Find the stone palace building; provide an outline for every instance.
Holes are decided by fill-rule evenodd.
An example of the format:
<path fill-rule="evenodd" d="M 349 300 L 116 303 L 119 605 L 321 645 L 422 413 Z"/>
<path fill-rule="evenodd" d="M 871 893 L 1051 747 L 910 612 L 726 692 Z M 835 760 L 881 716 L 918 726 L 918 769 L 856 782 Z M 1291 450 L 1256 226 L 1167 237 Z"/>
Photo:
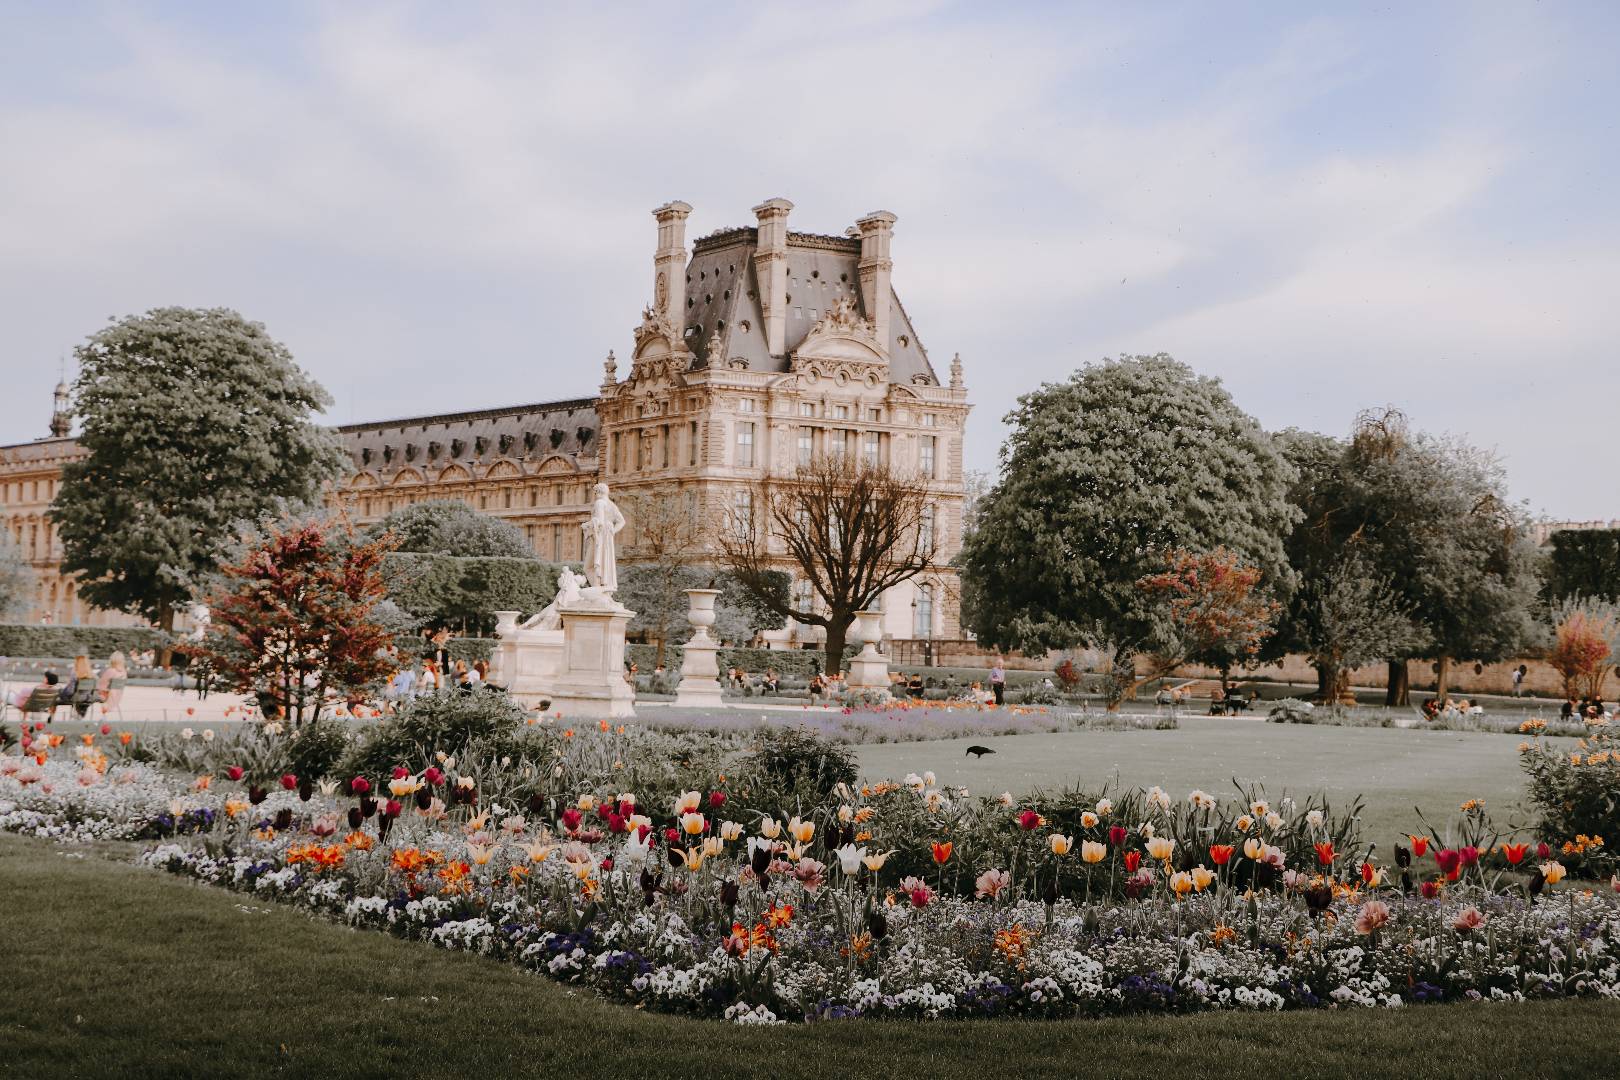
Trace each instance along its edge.
<path fill-rule="evenodd" d="M 630 519 L 620 543 L 626 565 L 637 561 L 637 507 L 676 505 L 696 521 L 752 519 L 760 490 L 817 454 L 838 454 L 878 461 L 925 478 L 935 493 L 925 522 L 943 570 L 892 589 L 882 600 L 886 638 L 923 641 L 960 638 L 958 584 L 950 564 L 960 547 L 964 511 L 963 432 L 969 407 L 958 358 L 941 381 L 892 284 L 893 213 L 873 212 L 838 236 L 789 230 L 790 201 L 773 198 L 754 208 L 755 225 L 720 230 L 686 246 L 689 205 L 676 201 L 658 208 L 650 301 L 636 326 L 624 371 L 612 351 L 604 362 L 598 396 L 347 425 L 339 428 L 354 469 L 332 494 L 358 524 L 367 524 L 410 502 L 454 498 L 518 525 L 542 559 L 577 560 L 592 484 L 606 481 Z M 45 516 L 61 465 L 79 451 L 68 432 L 66 387 L 59 387 L 51 438 L 0 448 L 0 518 L 39 570 L 39 595 L 32 621 L 108 623 L 123 617 L 87 609 L 59 573 L 59 549 Z M 811 643 L 821 631 L 789 625 L 766 636 L 781 647 Z M 712 543 L 695 538 L 693 562 L 713 559 Z M 794 582 L 803 598 L 808 582 Z"/>

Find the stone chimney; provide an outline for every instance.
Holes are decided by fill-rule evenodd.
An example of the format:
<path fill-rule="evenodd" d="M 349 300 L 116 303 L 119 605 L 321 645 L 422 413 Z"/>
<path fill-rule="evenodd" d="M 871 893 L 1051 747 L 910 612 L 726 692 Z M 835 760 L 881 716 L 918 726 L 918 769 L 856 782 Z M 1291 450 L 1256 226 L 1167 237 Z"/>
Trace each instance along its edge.
<path fill-rule="evenodd" d="M 675 328 L 678 337 L 685 325 L 685 279 L 687 255 L 685 247 L 685 222 L 693 208 L 685 202 L 673 201 L 652 211 L 658 223 L 658 245 L 655 255 L 655 284 L 653 302 L 654 313 L 666 316 Z"/>
<path fill-rule="evenodd" d="M 857 226 L 860 232 L 861 248 L 858 269 L 862 300 L 866 315 L 873 324 L 880 347 L 886 353 L 889 348 L 892 262 L 890 252 L 893 225 L 897 219 L 895 215 L 886 211 L 876 211 L 859 220 Z"/>
<path fill-rule="evenodd" d="M 785 351 L 785 321 L 787 309 L 787 218 L 794 205 L 784 198 L 773 198 L 752 209 L 758 220 L 758 240 L 754 260 L 768 353 L 773 356 L 781 356 Z"/>

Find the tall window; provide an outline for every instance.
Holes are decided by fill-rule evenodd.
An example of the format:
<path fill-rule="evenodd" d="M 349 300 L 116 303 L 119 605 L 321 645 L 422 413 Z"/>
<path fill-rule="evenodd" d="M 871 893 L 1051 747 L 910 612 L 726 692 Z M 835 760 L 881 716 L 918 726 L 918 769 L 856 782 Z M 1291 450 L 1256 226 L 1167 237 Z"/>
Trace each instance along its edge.
<path fill-rule="evenodd" d="M 740 467 L 752 467 L 754 463 L 754 437 L 755 425 L 751 423 L 739 423 L 737 430 L 737 445 L 736 464 Z"/>
<path fill-rule="evenodd" d="M 661 446 L 662 467 L 667 469 L 671 466 L 670 453 L 670 425 L 664 423 L 659 430 L 659 439 Z"/>
<path fill-rule="evenodd" d="M 799 465 L 809 465 L 813 458 L 814 430 L 808 426 L 799 428 L 797 438 L 797 460 Z"/>
<path fill-rule="evenodd" d="M 816 414 L 816 409 L 814 403 L 810 402 L 801 402 L 799 405 L 799 415 L 802 417 L 808 417 L 813 418 Z"/>
<path fill-rule="evenodd" d="M 732 526 L 737 536 L 742 540 L 752 536 L 754 529 L 754 508 L 753 491 L 745 489 L 734 491 L 732 512 Z"/>
<path fill-rule="evenodd" d="M 738 406 L 738 411 L 742 413 L 751 413 L 755 412 L 755 400 L 746 398 L 739 401 Z"/>
<path fill-rule="evenodd" d="M 924 639 L 932 637 L 934 593 L 932 585 L 924 584 L 918 588 L 914 612 L 914 626 L 913 633 L 915 638 Z"/>
<path fill-rule="evenodd" d="M 794 581 L 792 601 L 794 610 L 798 612 L 810 613 L 813 611 L 814 595 L 813 587 L 810 580 L 801 578 Z"/>
<path fill-rule="evenodd" d="M 834 405 L 833 416 L 836 419 L 847 420 L 850 414 L 850 410 L 847 404 Z"/>
<path fill-rule="evenodd" d="M 936 506 L 928 505 L 923 508 L 919 523 L 919 547 L 924 554 L 932 554 L 935 544 Z"/>
<path fill-rule="evenodd" d="M 880 459 L 881 435 L 876 431 L 864 433 L 863 439 L 862 454 L 866 464 L 870 466 L 878 466 Z"/>
<path fill-rule="evenodd" d="M 698 463 L 699 437 L 699 425 L 697 421 L 691 421 L 689 431 L 689 457 L 688 464 L 695 467 Z"/>
<path fill-rule="evenodd" d="M 550 557 L 554 560 L 558 560 L 562 559 L 563 555 L 561 548 L 562 541 L 561 536 L 561 528 L 560 524 L 553 524 L 551 527 L 550 550 Z"/>
<path fill-rule="evenodd" d="M 923 436 L 920 441 L 920 453 L 919 466 L 922 477 L 926 479 L 934 479 L 936 475 L 936 436 Z"/>

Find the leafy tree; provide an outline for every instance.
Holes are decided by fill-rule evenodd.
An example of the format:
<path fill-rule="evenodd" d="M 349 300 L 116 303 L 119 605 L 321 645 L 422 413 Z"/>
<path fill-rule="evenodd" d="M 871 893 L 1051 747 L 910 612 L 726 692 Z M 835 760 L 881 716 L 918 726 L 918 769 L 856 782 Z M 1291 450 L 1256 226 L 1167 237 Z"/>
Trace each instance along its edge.
<path fill-rule="evenodd" d="M 1158 623 L 1148 648 L 1151 661 L 1147 679 L 1163 677 L 1188 660 L 1220 669 L 1223 692 L 1232 666 L 1256 657 L 1261 642 L 1270 635 L 1281 604 L 1259 593 L 1261 571 L 1223 548 L 1203 554 L 1176 547 L 1167 554 L 1163 571 L 1143 577 L 1137 585 L 1144 591 L 1159 598 Z"/>
<path fill-rule="evenodd" d="M 386 540 L 358 541 L 351 531 L 318 519 L 288 519 L 265 526 L 259 534 L 248 537 L 239 556 L 219 569 L 219 582 L 210 597 L 211 621 L 204 640 L 186 651 L 203 660 L 235 690 L 257 695 L 267 714 L 280 711 L 295 724 L 314 717 L 333 699 L 373 688 L 392 670 L 387 651 L 394 637 L 378 616 L 386 594 L 381 565 L 388 546 Z"/>
<path fill-rule="evenodd" d="M 310 421 L 311 414 L 331 403 L 328 394 L 295 365 L 289 352 L 259 325 L 227 309 L 162 308 L 120 320 L 93 336 L 75 351 L 80 370 L 75 386 L 75 408 L 87 457 L 64 467 L 61 488 L 51 511 L 64 547 L 63 572 L 79 574 L 81 597 L 100 607 L 136 613 L 171 632 L 176 608 L 192 596 L 231 542 L 233 525 L 315 503 L 324 481 L 339 474 L 344 458 L 334 434 Z"/>
<path fill-rule="evenodd" d="M 494 611 L 507 609 L 530 615 L 545 607 L 555 595 L 560 565 L 532 558 L 488 557 L 462 557 L 438 554 L 389 551 L 382 565 L 389 600 L 428 624 L 456 626 L 468 633 L 487 633 L 495 624 Z"/>
<path fill-rule="evenodd" d="M 1318 674 L 1320 700 L 1332 702 L 1345 699 L 1348 694 L 1348 670 L 1410 649 L 1421 636 L 1396 591 L 1361 554 L 1353 551 L 1337 560 L 1324 574 L 1307 579 L 1301 587 L 1296 610 L 1305 651 Z"/>
<path fill-rule="evenodd" d="M 1570 700 L 1601 701 L 1604 682 L 1620 650 L 1620 605 L 1606 599 L 1571 597 L 1558 602 L 1553 609 L 1554 641 L 1546 656 L 1547 663 L 1563 678 L 1566 698 Z"/>
<path fill-rule="evenodd" d="M 756 604 L 779 617 L 825 628 L 825 671 L 840 672 L 848 630 L 858 611 L 869 610 L 886 590 L 936 568 L 936 550 L 921 526 L 932 496 L 928 485 L 880 464 L 826 454 L 798 467 L 791 475 L 761 486 L 754 494 L 761 513 L 733 511 L 717 536 L 724 565 Z M 808 583 L 819 603 L 804 611 L 780 591 L 783 564 Z"/>
<path fill-rule="evenodd" d="M 36 586 L 36 576 L 34 570 L 21 549 L 11 538 L 9 534 L 0 534 L 0 618 L 20 616 L 30 608 Z"/>
<path fill-rule="evenodd" d="M 374 539 L 392 533 L 397 551 L 469 557 L 537 558 L 521 529 L 506 521 L 479 511 L 458 500 L 427 500 L 395 510 L 369 528 L 366 534 Z"/>
<path fill-rule="evenodd" d="M 1389 665 L 1387 705 L 1406 705 L 1409 659 L 1432 656 L 1439 660 L 1441 695 L 1452 660 L 1496 661 L 1538 641 L 1539 557 L 1528 538 L 1523 510 L 1507 503 L 1502 469 L 1492 457 L 1460 441 L 1410 433 L 1404 416 L 1394 409 L 1364 411 L 1348 441 L 1297 432 L 1283 432 L 1278 440 L 1300 475 L 1290 495 L 1303 516 L 1288 540 L 1289 558 L 1304 581 L 1320 578 L 1338 566 L 1346 552 L 1357 552 L 1380 578 L 1388 583 L 1419 631 L 1407 637 L 1407 651 L 1382 657 Z M 1292 611 L 1276 644 L 1291 648 L 1304 647 L 1293 625 L 1303 613 Z"/>
<path fill-rule="evenodd" d="M 1176 548 L 1207 551 L 1222 547 L 1258 571 L 1265 591 L 1287 596 L 1293 583 L 1282 543 L 1299 516 L 1286 497 L 1295 472 L 1254 420 L 1240 410 L 1217 380 L 1196 376 L 1188 367 L 1163 355 L 1107 360 L 1024 396 L 1006 420 L 1013 431 L 1001 451 L 1002 477 L 983 501 L 961 556 L 972 628 L 985 643 L 1034 653 L 1080 646 L 1111 649 L 1122 658 L 1150 646 L 1159 626 L 1155 597 L 1137 587 L 1142 578 L 1163 570 L 1167 553 Z"/>
<path fill-rule="evenodd" d="M 1620 529 L 1574 529 L 1556 531 L 1551 537 L 1545 593 L 1549 600 L 1556 601 L 1573 596 L 1598 597 L 1620 601 Z"/>

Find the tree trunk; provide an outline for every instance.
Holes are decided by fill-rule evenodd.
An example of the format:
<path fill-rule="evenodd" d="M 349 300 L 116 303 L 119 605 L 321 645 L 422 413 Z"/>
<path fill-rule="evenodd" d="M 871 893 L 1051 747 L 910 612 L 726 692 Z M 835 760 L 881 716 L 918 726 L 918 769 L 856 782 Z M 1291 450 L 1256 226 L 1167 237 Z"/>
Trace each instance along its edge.
<path fill-rule="evenodd" d="M 1450 658 L 1446 656 L 1440 656 L 1437 663 L 1436 700 L 1443 704 L 1446 702 L 1450 663 Z"/>
<path fill-rule="evenodd" d="M 172 663 L 173 651 L 170 641 L 174 629 L 175 613 L 170 601 L 166 599 L 159 599 L 158 604 L 158 627 L 165 635 L 164 643 L 159 652 L 158 659 L 158 666 L 167 671 Z"/>
<path fill-rule="evenodd" d="M 1409 661 L 1404 659 L 1392 659 L 1387 662 L 1388 670 L 1385 707 L 1404 707 L 1409 705 Z"/>
<path fill-rule="evenodd" d="M 852 614 L 842 618 L 834 617 L 826 628 L 825 655 L 824 669 L 826 674 L 833 675 L 841 673 L 842 669 L 843 654 L 846 642 L 848 629 L 854 620 Z"/>
<path fill-rule="evenodd" d="M 660 635 L 655 640 L 656 647 L 655 656 L 655 669 L 664 666 L 666 653 L 666 636 Z"/>
<path fill-rule="evenodd" d="M 1318 679 L 1318 689 L 1316 695 L 1316 701 L 1320 704 L 1336 704 L 1336 695 L 1339 682 L 1339 671 L 1338 666 L 1319 661 L 1315 666 Z"/>
<path fill-rule="evenodd" d="M 1220 687 L 1222 692 L 1223 698 L 1228 695 L 1229 691 L 1230 664 L 1223 664 L 1220 669 Z"/>

